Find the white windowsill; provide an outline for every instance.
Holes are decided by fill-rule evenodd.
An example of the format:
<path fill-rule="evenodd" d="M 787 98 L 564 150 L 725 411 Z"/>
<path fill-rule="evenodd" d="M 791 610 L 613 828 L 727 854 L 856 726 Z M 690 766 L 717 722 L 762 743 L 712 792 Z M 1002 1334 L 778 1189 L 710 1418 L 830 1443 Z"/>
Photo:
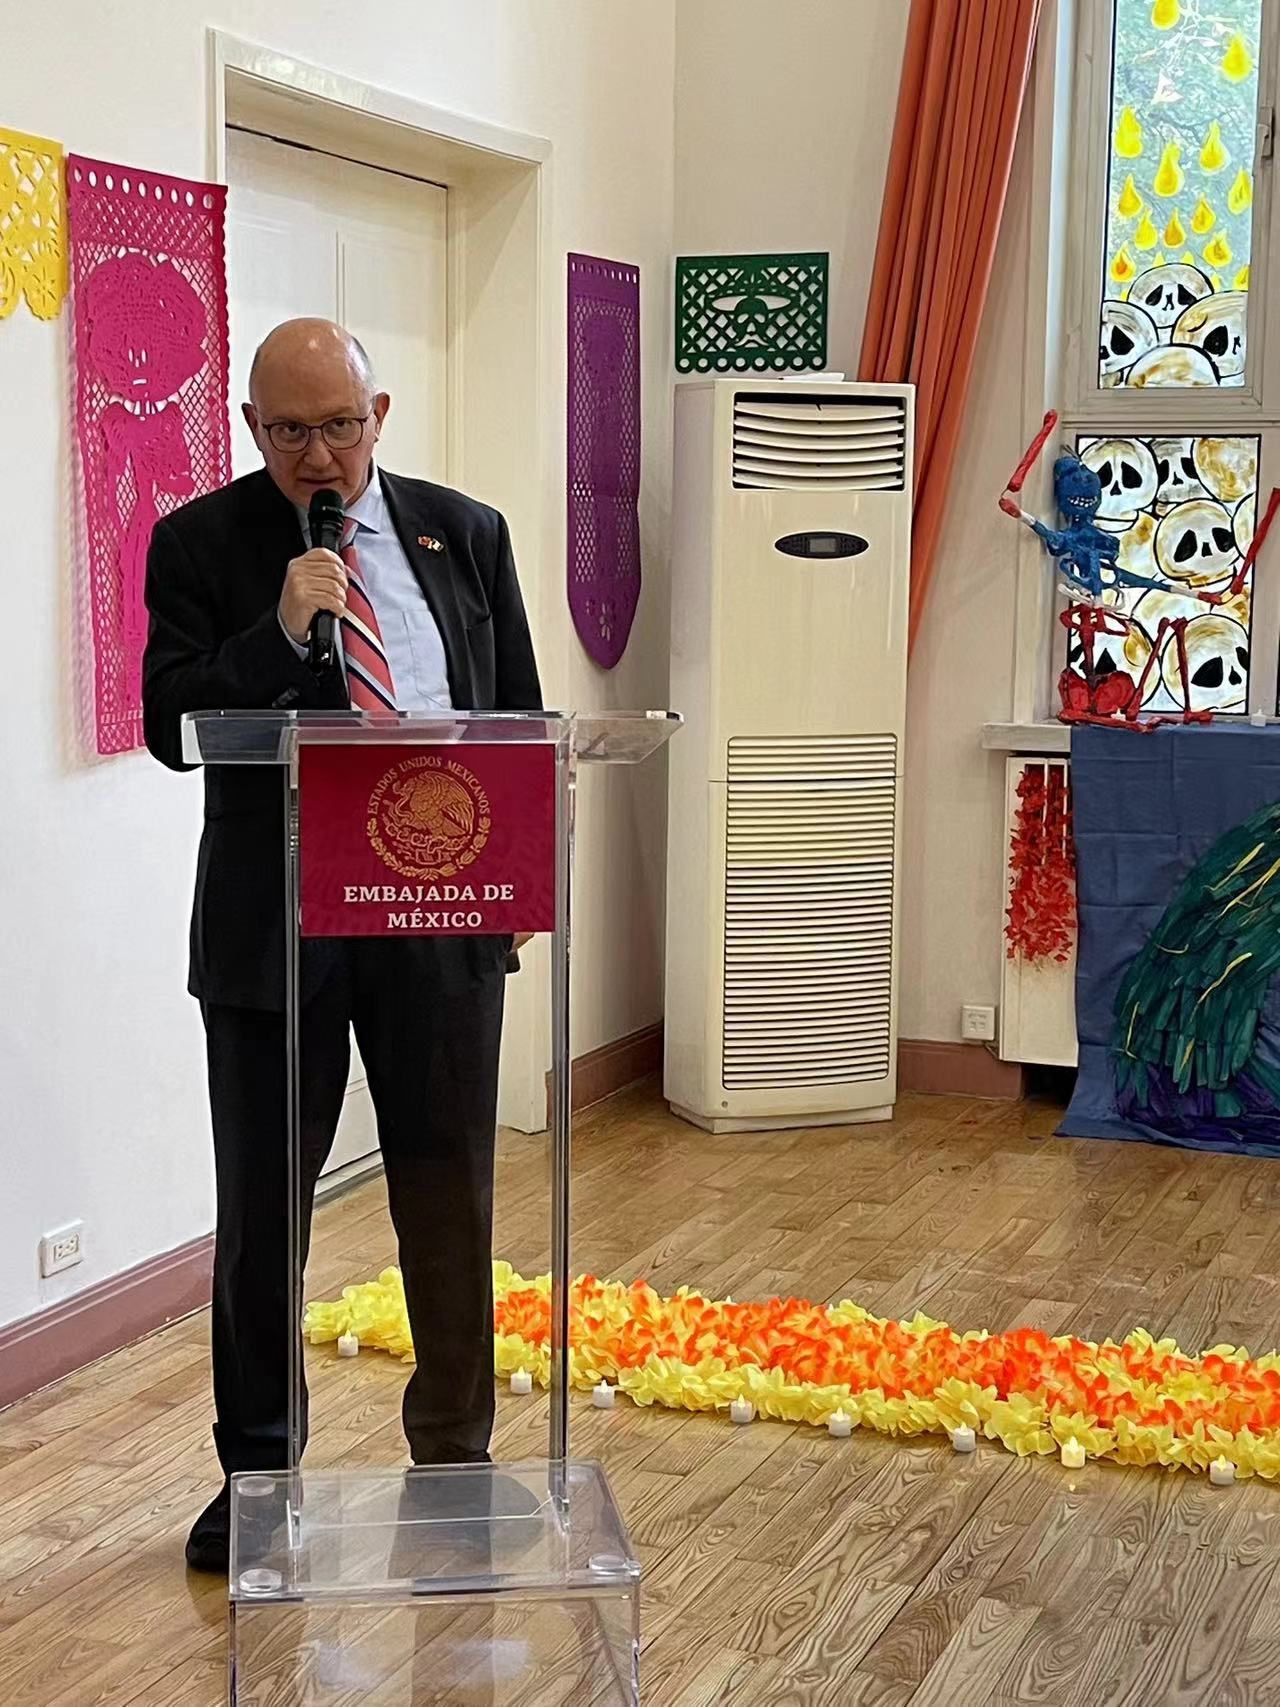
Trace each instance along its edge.
<path fill-rule="evenodd" d="M 984 750 L 1020 753 L 1069 754 L 1071 746 L 1071 726 L 1054 720 L 1045 721 L 989 722 L 981 726 L 981 745 Z M 1261 714 L 1255 713 L 1249 716 L 1242 714 L 1218 713 L 1214 720 L 1216 726 L 1264 726 L 1254 720 Z M 1280 716 L 1265 716 L 1265 726 L 1272 729 L 1280 726 Z"/>
<path fill-rule="evenodd" d="M 1055 720 L 1042 721 L 994 722 L 982 724 L 981 745 L 985 750 L 1022 753 L 1066 754 L 1070 752 L 1071 738 L 1071 727 Z"/>

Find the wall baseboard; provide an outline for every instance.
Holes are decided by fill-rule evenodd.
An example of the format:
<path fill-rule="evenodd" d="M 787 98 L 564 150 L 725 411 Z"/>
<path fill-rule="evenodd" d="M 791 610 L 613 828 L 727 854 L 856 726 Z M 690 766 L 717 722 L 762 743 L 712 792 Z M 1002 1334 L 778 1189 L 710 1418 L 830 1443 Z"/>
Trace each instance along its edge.
<path fill-rule="evenodd" d="M 900 1039 L 898 1049 L 898 1091 L 932 1094 L 954 1094 L 1016 1101 L 1024 1095 L 1024 1070 L 1020 1064 L 1002 1061 L 981 1044 Z"/>
<path fill-rule="evenodd" d="M 213 1260 L 213 1237 L 209 1234 L 106 1279 L 57 1304 L 0 1329 L 0 1407 L 7 1405 L 209 1303 Z"/>
<path fill-rule="evenodd" d="M 1024 1068 L 1019 1064 L 1002 1061 L 984 1046 L 972 1043 L 900 1039 L 898 1047 L 898 1088 L 900 1092 L 967 1095 L 1002 1100 L 1019 1100 L 1024 1094 Z M 663 1058 L 663 1027 L 660 1022 L 575 1059 L 573 1070 L 573 1106 L 576 1112 L 591 1106 L 642 1078 L 661 1071 Z"/>
<path fill-rule="evenodd" d="M 603 1100 L 636 1081 L 661 1070 L 663 1057 L 663 1027 L 660 1022 L 607 1044 L 574 1059 L 572 1078 L 572 1109 L 581 1111 Z M 547 1074 L 548 1125 L 551 1119 L 551 1077 Z"/>

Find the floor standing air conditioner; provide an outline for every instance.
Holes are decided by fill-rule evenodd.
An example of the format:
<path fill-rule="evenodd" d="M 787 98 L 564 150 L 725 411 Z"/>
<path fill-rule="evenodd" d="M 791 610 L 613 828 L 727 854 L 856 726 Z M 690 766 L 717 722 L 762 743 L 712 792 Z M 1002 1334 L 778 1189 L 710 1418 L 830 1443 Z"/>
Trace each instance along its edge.
<path fill-rule="evenodd" d="M 671 748 L 666 976 L 665 1091 L 676 1112 L 708 1130 L 750 1130 L 886 1118 L 896 1095 L 898 886 L 911 514 L 912 389 L 907 386 L 740 380 L 685 383 L 676 387 L 671 701 L 688 723 Z"/>

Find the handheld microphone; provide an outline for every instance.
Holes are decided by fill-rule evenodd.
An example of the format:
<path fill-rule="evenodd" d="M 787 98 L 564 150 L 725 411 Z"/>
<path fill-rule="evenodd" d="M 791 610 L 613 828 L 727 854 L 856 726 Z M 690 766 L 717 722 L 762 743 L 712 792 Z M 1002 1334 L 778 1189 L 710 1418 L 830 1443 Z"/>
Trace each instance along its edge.
<path fill-rule="evenodd" d="M 308 513 L 308 525 L 312 549 L 321 548 L 337 553 L 340 545 L 345 524 L 345 514 L 341 494 L 331 489 L 320 489 L 311 496 Z M 316 613 L 311 626 L 309 657 L 310 668 L 318 672 L 330 667 L 334 658 L 334 615 L 331 611 L 323 610 Z"/>

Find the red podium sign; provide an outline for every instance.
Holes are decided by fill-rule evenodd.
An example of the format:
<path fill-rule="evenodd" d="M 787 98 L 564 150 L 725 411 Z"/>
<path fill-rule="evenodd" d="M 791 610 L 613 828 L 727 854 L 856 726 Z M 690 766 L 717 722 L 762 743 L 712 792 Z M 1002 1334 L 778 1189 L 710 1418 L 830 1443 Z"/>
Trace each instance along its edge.
<path fill-rule="evenodd" d="M 396 745 L 304 745 L 299 754 L 299 818 L 301 934 L 305 936 L 402 936 L 496 934 L 551 931 L 555 924 L 555 752 L 549 744 L 461 743 L 396 749 Z"/>

